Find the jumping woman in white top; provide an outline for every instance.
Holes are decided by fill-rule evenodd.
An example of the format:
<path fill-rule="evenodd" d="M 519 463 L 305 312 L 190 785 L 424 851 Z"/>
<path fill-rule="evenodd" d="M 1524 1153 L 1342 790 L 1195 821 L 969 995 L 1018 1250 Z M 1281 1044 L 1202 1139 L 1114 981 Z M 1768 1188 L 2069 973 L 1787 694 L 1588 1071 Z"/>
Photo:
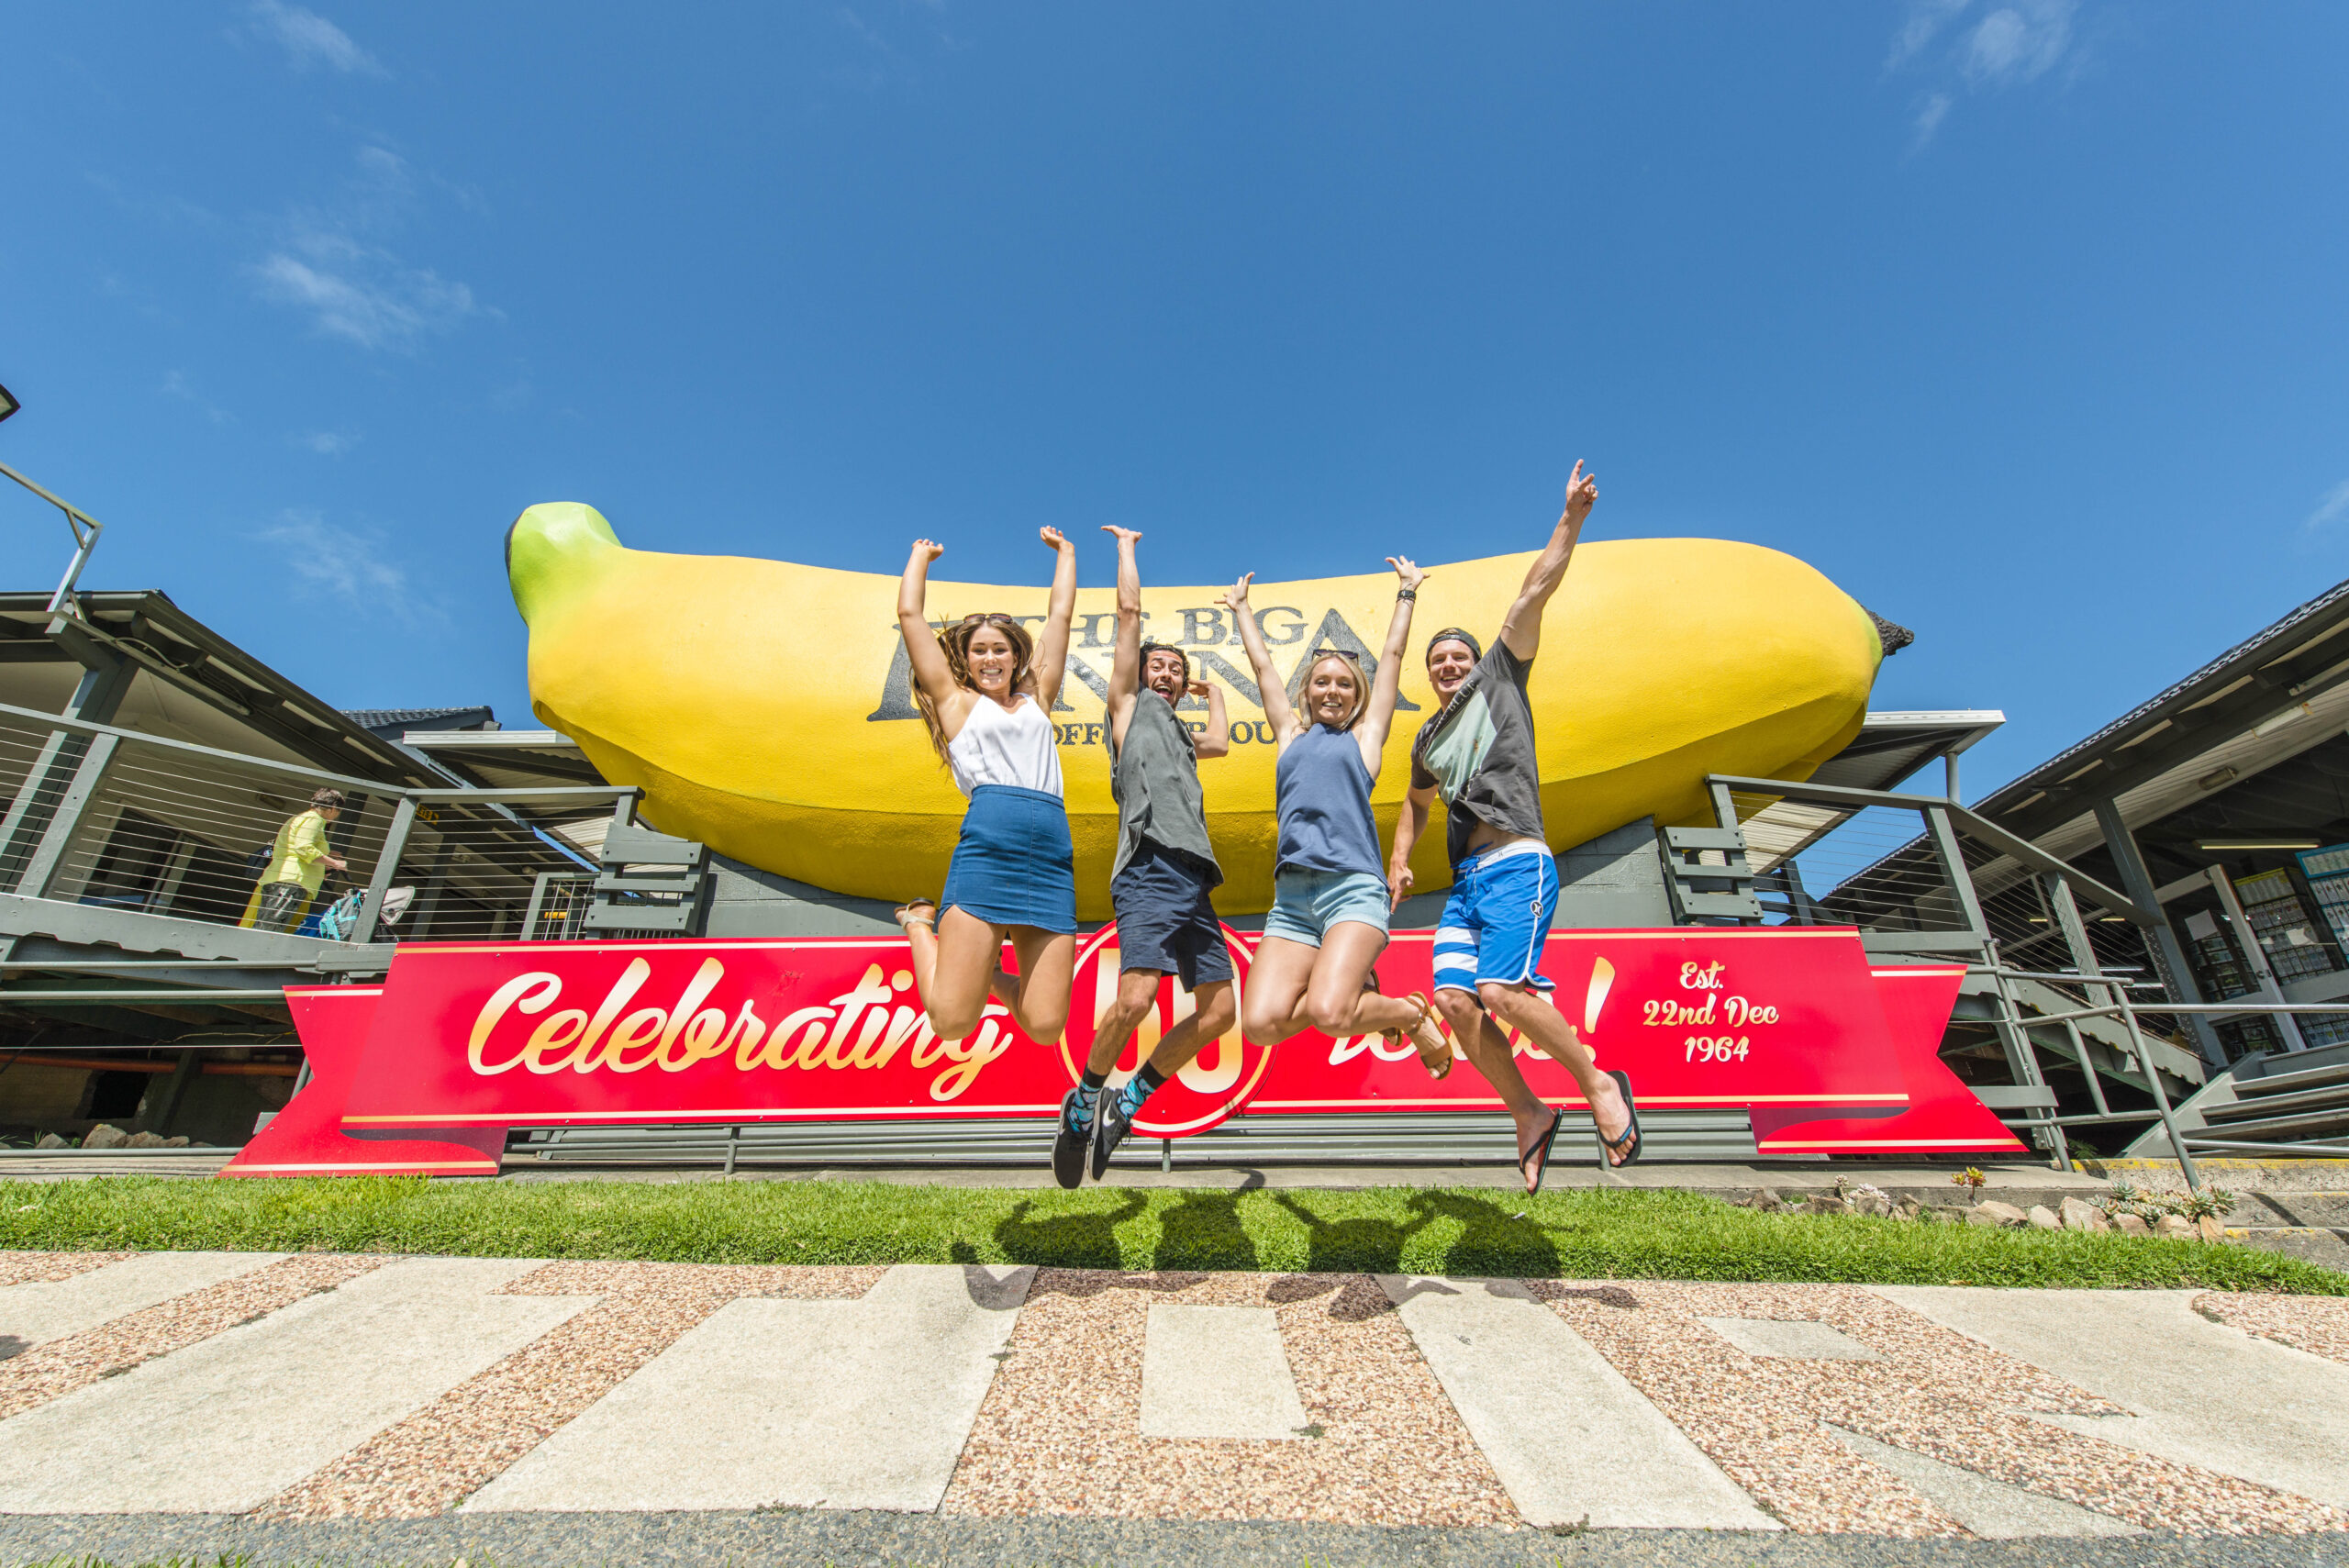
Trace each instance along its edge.
<path fill-rule="evenodd" d="M 918 899 L 895 912 L 911 944 L 913 974 L 932 1026 L 941 1040 L 961 1040 L 977 1028 L 991 992 L 1008 1006 L 1020 1031 L 1041 1044 L 1058 1040 L 1069 1014 L 1075 929 L 1072 847 L 1051 713 L 1062 684 L 1075 595 L 1075 550 L 1057 528 L 1044 528 L 1039 537 L 1058 554 L 1041 643 L 1008 613 L 974 614 L 934 634 L 925 614 L 927 569 L 943 547 L 928 539 L 916 540 L 901 581 L 898 613 L 917 700 L 936 751 L 970 802 L 941 899 Z M 1008 939 L 1018 958 L 1016 977 L 1000 969 L 1001 950 Z"/>

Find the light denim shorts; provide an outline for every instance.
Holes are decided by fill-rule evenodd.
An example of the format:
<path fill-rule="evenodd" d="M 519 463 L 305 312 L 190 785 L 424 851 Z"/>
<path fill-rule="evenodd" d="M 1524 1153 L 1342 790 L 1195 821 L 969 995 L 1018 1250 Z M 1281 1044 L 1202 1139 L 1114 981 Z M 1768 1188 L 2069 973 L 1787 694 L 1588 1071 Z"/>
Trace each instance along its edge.
<path fill-rule="evenodd" d="M 1373 926 L 1383 934 L 1387 933 L 1391 903 L 1386 879 L 1373 873 L 1294 870 L 1276 873 L 1275 905 L 1265 918 L 1262 934 L 1319 948 L 1328 926 L 1345 921 L 1356 921 Z"/>

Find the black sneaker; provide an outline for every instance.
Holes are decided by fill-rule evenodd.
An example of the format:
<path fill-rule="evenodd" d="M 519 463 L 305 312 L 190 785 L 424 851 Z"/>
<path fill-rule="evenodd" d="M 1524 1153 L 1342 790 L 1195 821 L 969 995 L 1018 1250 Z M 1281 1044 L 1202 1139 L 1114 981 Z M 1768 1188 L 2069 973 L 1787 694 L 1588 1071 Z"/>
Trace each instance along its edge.
<path fill-rule="evenodd" d="M 1132 1118 L 1125 1112 L 1122 1090 L 1119 1086 L 1104 1085 L 1096 1102 L 1091 1141 L 1091 1173 L 1097 1182 L 1101 1180 L 1115 1151 L 1132 1130 Z"/>
<path fill-rule="evenodd" d="M 1085 1090 L 1074 1087 L 1063 1099 L 1057 1123 L 1052 1155 L 1052 1167 L 1058 1185 L 1071 1190 L 1079 1186 L 1084 1173 L 1086 1149 L 1093 1137 L 1095 1117 L 1085 1115 Z"/>

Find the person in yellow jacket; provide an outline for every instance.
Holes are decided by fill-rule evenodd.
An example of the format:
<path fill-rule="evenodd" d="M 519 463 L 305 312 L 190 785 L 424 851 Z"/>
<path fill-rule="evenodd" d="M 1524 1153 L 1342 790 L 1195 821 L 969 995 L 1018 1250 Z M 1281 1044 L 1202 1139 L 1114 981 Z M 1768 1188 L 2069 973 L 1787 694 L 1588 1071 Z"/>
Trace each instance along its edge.
<path fill-rule="evenodd" d="M 345 872 L 348 862 L 330 852 L 327 827 L 338 818 L 345 798 L 340 791 L 324 787 L 315 794 L 309 808 L 288 818 L 280 828 L 273 842 L 270 863 L 257 885 L 242 924 L 262 929 L 284 931 L 295 929 L 313 901 L 328 870 Z"/>

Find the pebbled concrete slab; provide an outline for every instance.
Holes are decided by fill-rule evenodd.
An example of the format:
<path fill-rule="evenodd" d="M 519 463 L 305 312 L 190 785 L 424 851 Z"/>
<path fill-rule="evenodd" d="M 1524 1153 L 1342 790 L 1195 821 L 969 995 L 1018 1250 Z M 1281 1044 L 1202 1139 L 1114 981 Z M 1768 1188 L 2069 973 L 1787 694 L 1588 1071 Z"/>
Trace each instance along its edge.
<path fill-rule="evenodd" d="M 1859 1456 L 1887 1470 L 1980 1538 L 1998 1540 L 2045 1537 L 2145 1536 L 2148 1532 L 2128 1523 L 2060 1499 L 2042 1496 L 1831 1425 L 1827 1429 Z"/>
<path fill-rule="evenodd" d="M 1274 1522 L 1179 1521 L 1039 1516 L 1010 1518 L 801 1510 L 761 1513 L 458 1515 L 421 1520 L 289 1524 L 188 1516 L 0 1520 L 0 1561 L 38 1562 L 95 1555 L 118 1563 L 238 1557 L 255 1568 L 495 1562 L 501 1568 L 580 1568 L 580 1564 L 630 1563 L 793 1568 L 902 1568 L 914 1563 L 952 1563 L 956 1567 L 1116 1564 L 1118 1568 L 2334 1568 L 2349 1563 L 2349 1538 L 2194 1536 L 1976 1540 L 1682 1530 L 1595 1530 L 1570 1537 L 1484 1528 L 1390 1528 Z"/>
<path fill-rule="evenodd" d="M 1881 1361 L 1886 1359 L 1877 1351 L 1819 1320 L 1702 1317 L 1697 1319 L 1749 1356 L 1802 1360 Z"/>
<path fill-rule="evenodd" d="M 2349 1508 L 2349 1469 L 2339 1458 L 2349 1447 L 2349 1367 L 2212 1322 L 2189 1309 L 2197 1291 L 1995 1290 L 1932 1286 L 1876 1286 L 1887 1298 L 2138 1412 L 2128 1417 L 2042 1415 L 2037 1419 L 2175 1461 L 2193 1464 Z"/>
<path fill-rule="evenodd" d="M 1277 1312 L 1271 1308 L 1225 1306 L 1153 1305 L 1148 1311 L 1138 1424 L 1144 1437 L 1297 1440 L 1308 1424 L 1280 1337 Z"/>
<path fill-rule="evenodd" d="M 897 1265 L 858 1302 L 739 1299 L 719 1309 L 464 1504 L 466 1514 L 532 1510 L 653 1510 L 781 1507 L 928 1510 L 939 1507 L 1034 1272 L 969 1265 Z"/>
<path fill-rule="evenodd" d="M 1597 1351 L 1516 1281 L 1382 1276 L 1380 1280 L 1414 1340 L 1521 1512 L 1535 1525 L 1771 1530 L 1779 1527 Z"/>
<path fill-rule="evenodd" d="M 253 1508 L 379 1430 L 539 1336 L 586 1305 L 583 1299 L 498 1296 L 491 1292 L 539 1265 L 530 1260 L 422 1259 L 394 1263 L 0 1423 L 0 1513 L 239 1512 Z"/>
<path fill-rule="evenodd" d="M 0 1289 L 0 1358 L 154 1306 L 187 1292 L 202 1289 L 281 1261 L 286 1253 L 182 1251 L 148 1253 L 63 1280 L 21 1284 Z"/>

